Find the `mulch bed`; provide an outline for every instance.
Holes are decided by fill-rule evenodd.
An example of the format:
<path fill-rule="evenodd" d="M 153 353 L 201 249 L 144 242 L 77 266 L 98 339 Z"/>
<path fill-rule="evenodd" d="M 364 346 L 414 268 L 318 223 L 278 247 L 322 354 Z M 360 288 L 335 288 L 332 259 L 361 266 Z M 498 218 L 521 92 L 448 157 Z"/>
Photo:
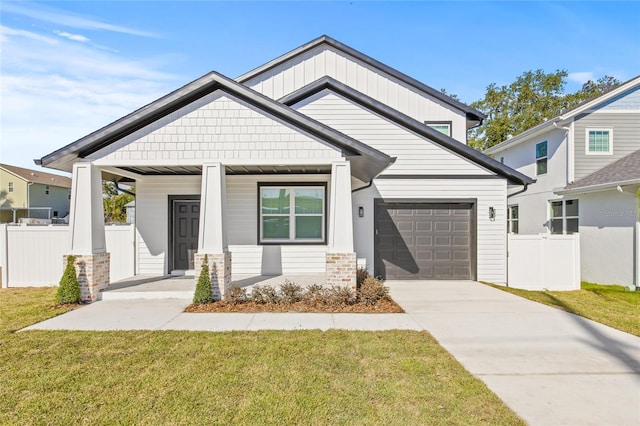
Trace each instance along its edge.
<path fill-rule="evenodd" d="M 378 304 L 370 306 L 359 304 L 337 306 L 323 305 L 315 305 L 305 302 L 299 302 L 291 304 L 276 304 L 272 303 L 260 304 L 249 302 L 237 304 L 227 301 L 217 301 L 209 304 L 193 304 L 188 306 L 184 311 L 191 313 L 229 313 L 233 312 L 246 313 L 276 312 L 279 313 L 403 313 L 402 308 L 393 301 L 380 301 Z"/>

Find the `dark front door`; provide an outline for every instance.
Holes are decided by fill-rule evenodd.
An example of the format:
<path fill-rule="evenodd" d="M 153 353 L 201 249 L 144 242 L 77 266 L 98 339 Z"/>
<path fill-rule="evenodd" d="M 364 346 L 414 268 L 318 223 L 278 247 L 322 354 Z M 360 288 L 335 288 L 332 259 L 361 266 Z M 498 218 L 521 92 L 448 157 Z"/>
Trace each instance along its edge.
<path fill-rule="evenodd" d="M 173 270 L 186 270 L 193 269 L 193 256 L 197 249 L 198 240 L 199 220 L 200 201 L 192 200 L 173 200 L 173 245 Z"/>
<path fill-rule="evenodd" d="M 473 279 L 475 274 L 474 228 L 473 223 L 472 204 L 464 203 L 387 203 L 376 205 L 375 216 L 375 273 L 387 279 L 431 279 L 440 280 Z"/>

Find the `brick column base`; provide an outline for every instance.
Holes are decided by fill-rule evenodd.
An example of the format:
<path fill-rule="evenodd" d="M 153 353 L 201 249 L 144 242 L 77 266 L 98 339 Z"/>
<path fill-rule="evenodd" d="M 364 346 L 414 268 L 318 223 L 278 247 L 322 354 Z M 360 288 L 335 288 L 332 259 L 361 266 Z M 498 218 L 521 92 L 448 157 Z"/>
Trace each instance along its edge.
<path fill-rule="evenodd" d="M 351 288 L 355 289 L 356 285 L 356 253 L 326 253 L 326 284 L 329 285 L 348 286 Z"/>
<path fill-rule="evenodd" d="M 212 293 L 215 300 L 221 300 L 227 293 L 231 286 L 231 277 L 232 257 L 230 252 L 228 252 L 215 254 L 207 253 L 209 267 L 211 278 Z M 194 276 L 197 284 L 205 254 L 196 253 L 194 257 Z"/>
<path fill-rule="evenodd" d="M 98 253 L 100 254 L 82 255 L 74 255 L 76 259 L 74 265 L 80 286 L 81 290 L 81 301 L 90 303 L 94 301 L 98 300 L 100 291 L 108 286 L 110 282 L 110 253 Z M 66 266 L 68 255 L 63 256 L 64 265 Z"/>

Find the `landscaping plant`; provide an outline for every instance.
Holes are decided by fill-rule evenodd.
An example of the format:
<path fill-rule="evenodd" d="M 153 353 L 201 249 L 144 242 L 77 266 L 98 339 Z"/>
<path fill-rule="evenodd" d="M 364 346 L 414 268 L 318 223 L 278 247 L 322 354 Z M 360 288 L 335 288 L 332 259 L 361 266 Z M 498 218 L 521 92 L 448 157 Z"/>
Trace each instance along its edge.
<path fill-rule="evenodd" d="M 213 302 L 213 295 L 211 287 L 211 280 L 210 271 L 208 263 L 208 257 L 209 256 L 205 255 L 203 261 L 193 300 L 193 304 L 204 304 Z"/>
<path fill-rule="evenodd" d="M 382 281 L 374 277 L 369 276 L 366 277 L 358 288 L 357 297 L 359 303 L 365 305 L 375 305 L 384 300 L 390 300 L 389 291 Z"/>
<path fill-rule="evenodd" d="M 232 285 L 226 295 L 227 300 L 233 304 L 241 304 L 247 302 L 247 292 L 245 288 L 243 288 L 236 284 L 232 284 Z"/>
<path fill-rule="evenodd" d="M 81 291 L 74 265 L 76 258 L 75 256 L 69 255 L 67 258 L 67 263 L 56 294 L 56 302 L 59 304 L 76 304 L 81 302 Z"/>

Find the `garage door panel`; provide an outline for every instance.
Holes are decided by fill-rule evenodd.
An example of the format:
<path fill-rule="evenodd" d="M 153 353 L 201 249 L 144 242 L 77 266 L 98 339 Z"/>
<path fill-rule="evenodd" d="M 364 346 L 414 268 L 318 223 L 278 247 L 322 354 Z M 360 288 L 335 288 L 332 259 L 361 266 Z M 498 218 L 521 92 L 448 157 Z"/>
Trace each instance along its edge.
<path fill-rule="evenodd" d="M 408 204 L 376 205 L 375 222 L 377 233 L 375 246 L 376 258 L 376 273 L 388 279 L 472 279 L 472 266 L 475 262 L 474 253 L 472 249 L 473 235 L 471 204 L 441 203 L 406 203 Z"/>

